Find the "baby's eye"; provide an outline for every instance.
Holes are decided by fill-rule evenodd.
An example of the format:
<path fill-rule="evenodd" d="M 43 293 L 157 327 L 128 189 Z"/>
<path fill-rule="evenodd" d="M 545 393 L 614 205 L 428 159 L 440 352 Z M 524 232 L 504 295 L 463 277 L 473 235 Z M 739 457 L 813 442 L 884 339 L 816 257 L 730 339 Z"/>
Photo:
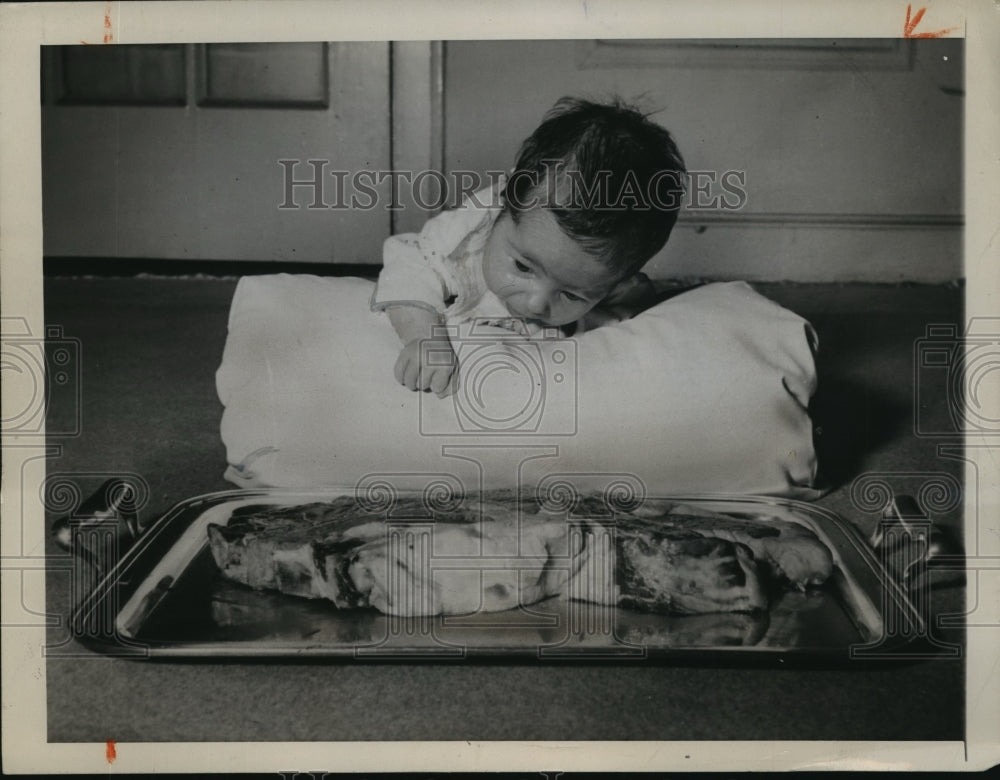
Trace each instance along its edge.
<path fill-rule="evenodd" d="M 577 302 L 585 302 L 585 299 L 573 293 L 566 291 L 562 293 L 566 300 L 576 303 Z"/>
<path fill-rule="evenodd" d="M 530 268 L 524 263 L 520 261 L 515 259 L 514 262 L 515 266 L 519 272 L 525 273 L 530 271 Z"/>

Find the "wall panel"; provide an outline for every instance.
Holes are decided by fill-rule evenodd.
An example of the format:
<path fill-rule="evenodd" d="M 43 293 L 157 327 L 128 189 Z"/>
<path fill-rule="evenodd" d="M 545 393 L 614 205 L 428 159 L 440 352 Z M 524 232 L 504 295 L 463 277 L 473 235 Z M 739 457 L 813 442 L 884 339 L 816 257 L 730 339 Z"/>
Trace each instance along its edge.
<path fill-rule="evenodd" d="M 962 276 L 962 190 L 963 40 L 829 42 L 825 41 L 668 42 L 644 41 L 450 41 L 445 46 L 446 168 L 483 172 L 512 166 L 519 144 L 558 97 L 567 94 L 601 99 L 614 94 L 635 102 L 673 132 L 690 170 L 717 174 L 736 170 L 746 175 L 746 202 L 740 210 L 686 211 L 669 245 L 649 266 L 656 275 L 695 275 L 714 278 L 794 279 L 804 281 L 944 281 Z"/>

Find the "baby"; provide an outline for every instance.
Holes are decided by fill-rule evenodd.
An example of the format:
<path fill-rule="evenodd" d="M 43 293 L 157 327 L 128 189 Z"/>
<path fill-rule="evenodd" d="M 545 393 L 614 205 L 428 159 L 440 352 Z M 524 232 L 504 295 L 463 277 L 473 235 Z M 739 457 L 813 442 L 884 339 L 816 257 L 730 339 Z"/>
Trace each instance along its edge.
<path fill-rule="evenodd" d="M 392 236 L 384 245 L 384 264 L 372 302 L 373 310 L 385 310 L 403 345 L 395 366 L 395 377 L 403 386 L 444 396 L 454 391 L 457 378 L 455 351 L 442 326 L 472 321 L 501 327 L 529 338 L 543 336 L 549 329 L 575 325 L 577 330 L 627 318 L 653 303 L 653 287 L 640 268 L 664 246 L 677 219 L 683 193 L 684 164 L 670 133 L 634 109 L 617 102 L 608 105 L 563 97 L 522 145 L 512 174 L 466 200 L 461 208 L 444 212 L 428 221 L 420 233 Z"/>

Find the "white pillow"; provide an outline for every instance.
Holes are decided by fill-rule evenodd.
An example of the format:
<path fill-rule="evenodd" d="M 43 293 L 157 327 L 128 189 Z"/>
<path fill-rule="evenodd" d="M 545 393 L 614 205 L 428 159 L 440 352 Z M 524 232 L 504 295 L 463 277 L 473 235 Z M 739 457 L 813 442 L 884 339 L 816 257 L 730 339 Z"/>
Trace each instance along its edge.
<path fill-rule="evenodd" d="M 666 495 L 708 492 L 812 497 L 816 464 L 807 405 L 816 383 L 813 355 L 815 337 L 810 324 L 739 282 L 707 285 L 668 300 L 625 322 L 605 326 L 571 339 L 531 341 L 498 337 L 496 329 L 464 330 L 456 339 L 463 388 L 449 399 L 408 390 L 395 382 L 392 369 L 401 346 L 385 314 L 369 310 L 374 283 L 360 279 L 285 275 L 244 277 L 236 289 L 229 320 L 229 334 L 216 383 L 224 411 L 221 430 L 230 465 L 225 477 L 241 486 L 296 487 L 365 487 L 474 489 L 523 485 L 553 489 L 563 482 L 578 488 Z"/>

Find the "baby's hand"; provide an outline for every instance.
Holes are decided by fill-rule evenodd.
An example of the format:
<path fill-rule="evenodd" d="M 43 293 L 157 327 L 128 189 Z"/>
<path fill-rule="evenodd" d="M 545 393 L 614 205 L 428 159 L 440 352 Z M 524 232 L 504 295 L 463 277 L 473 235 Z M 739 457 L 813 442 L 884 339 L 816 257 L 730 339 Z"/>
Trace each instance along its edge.
<path fill-rule="evenodd" d="M 454 392 L 458 379 L 457 358 L 450 342 L 447 338 L 437 339 L 415 338 L 408 342 L 401 351 L 395 365 L 395 379 L 411 390 L 432 391 L 442 398 Z M 421 363 L 422 356 L 426 361 Z"/>
<path fill-rule="evenodd" d="M 621 307 L 598 305 L 585 314 L 583 318 L 578 322 L 578 333 L 590 331 L 610 323 L 620 322 L 631 318 L 632 312 L 625 307 Z"/>
<path fill-rule="evenodd" d="M 578 323 L 577 334 L 611 323 L 625 321 L 648 308 L 657 302 L 657 293 L 654 285 L 646 275 L 640 272 L 620 282 L 596 307 L 588 312 Z"/>

